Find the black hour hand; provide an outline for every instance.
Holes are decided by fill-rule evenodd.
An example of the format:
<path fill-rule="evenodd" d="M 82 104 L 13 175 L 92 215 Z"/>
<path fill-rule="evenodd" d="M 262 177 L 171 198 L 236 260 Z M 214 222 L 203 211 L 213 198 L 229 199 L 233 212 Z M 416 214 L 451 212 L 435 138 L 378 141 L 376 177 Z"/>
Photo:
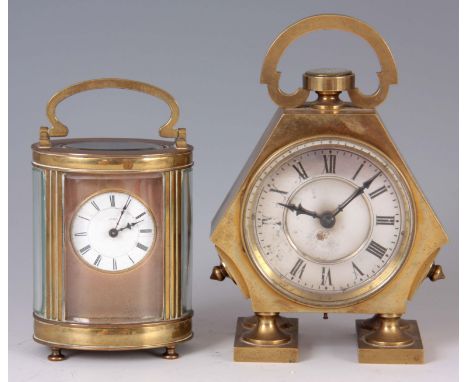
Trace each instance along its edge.
<path fill-rule="evenodd" d="M 130 229 L 137 224 L 143 221 L 142 220 L 135 222 L 131 223 L 127 223 L 127 225 L 126 226 L 119 229 L 117 230 L 120 231 L 127 229 Z"/>
<path fill-rule="evenodd" d="M 320 218 L 320 217 L 316 212 L 305 209 L 299 202 L 299 205 L 297 206 L 293 204 L 289 204 L 277 203 L 280 205 L 296 213 L 296 215 L 299 215 L 304 214 L 310 216 L 311 216 L 314 218 Z"/>

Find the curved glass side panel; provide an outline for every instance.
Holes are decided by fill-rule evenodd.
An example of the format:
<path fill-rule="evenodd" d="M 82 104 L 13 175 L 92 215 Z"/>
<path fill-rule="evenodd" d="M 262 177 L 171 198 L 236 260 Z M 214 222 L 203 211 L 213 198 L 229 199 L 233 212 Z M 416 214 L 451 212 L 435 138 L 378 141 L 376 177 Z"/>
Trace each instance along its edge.
<path fill-rule="evenodd" d="M 182 312 L 183 314 L 191 311 L 192 307 L 192 289 L 191 291 L 192 277 L 191 265 L 192 260 L 191 231 L 192 227 L 191 200 L 191 191 L 192 169 L 183 170 L 182 177 L 182 220 L 181 257 L 181 286 L 182 308 Z"/>
<path fill-rule="evenodd" d="M 33 276 L 34 290 L 33 303 L 34 313 L 44 318 L 45 296 L 45 258 L 46 254 L 45 247 L 46 243 L 45 230 L 45 183 L 43 171 L 34 167 L 32 172 L 33 180 L 33 263 Z"/>

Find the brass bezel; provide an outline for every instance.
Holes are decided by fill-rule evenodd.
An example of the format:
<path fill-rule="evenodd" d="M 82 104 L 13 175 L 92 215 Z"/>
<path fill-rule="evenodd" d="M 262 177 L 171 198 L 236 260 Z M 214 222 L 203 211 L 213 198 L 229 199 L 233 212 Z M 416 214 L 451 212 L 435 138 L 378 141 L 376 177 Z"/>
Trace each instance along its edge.
<path fill-rule="evenodd" d="M 143 199 L 133 193 L 129 192 L 124 189 L 114 188 L 105 188 L 100 191 L 94 193 L 90 195 L 76 207 L 72 214 L 72 218 L 67 226 L 68 234 L 68 239 L 69 239 L 75 255 L 86 265 L 96 271 L 97 271 L 109 274 L 121 274 L 135 269 L 149 259 L 153 254 L 153 250 L 157 239 L 160 239 L 159 228 L 157 225 L 155 217 L 153 212 L 143 200 Z M 85 261 L 77 252 L 72 239 L 72 231 L 71 227 L 77 213 L 83 205 L 96 196 L 108 192 L 112 192 L 123 193 L 131 196 L 136 199 L 149 211 L 155 227 L 156 234 L 147 253 L 140 261 L 128 268 L 115 271 L 101 269 Z M 164 182 L 162 175 L 161 177 L 162 181 Z"/>
<path fill-rule="evenodd" d="M 360 140 L 342 136 L 328 134 L 300 139 L 280 148 L 272 153 L 253 174 L 248 183 L 241 204 L 241 240 L 247 256 L 254 267 L 265 281 L 277 291 L 289 299 L 300 304 L 315 307 L 333 307 L 337 308 L 350 306 L 369 298 L 387 285 L 394 277 L 405 262 L 411 250 L 414 241 L 415 227 L 416 223 L 414 213 L 414 200 L 407 182 L 400 170 L 395 165 L 382 151 L 371 145 Z M 343 299 L 329 298 L 333 296 L 308 291 L 294 286 L 285 279 L 272 270 L 263 257 L 255 240 L 249 241 L 246 236 L 252 237 L 253 225 L 245 226 L 245 214 L 251 192 L 259 177 L 270 163 L 293 147 L 311 142 L 328 140 L 336 140 L 344 142 L 344 146 L 334 145 L 345 149 L 347 142 L 358 145 L 370 151 L 371 155 L 365 155 L 360 151 L 361 156 L 374 159 L 372 163 L 378 162 L 380 168 L 388 168 L 393 171 L 398 182 L 394 185 L 399 188 L 404 200 L 405 218 L 405 225 L 410 233 L 404 237 L 397 254 L 393 256 L 373 280 L 344 294 L 349 297 Z M 376 153 L 374 158 L 371 153 Z M 329 146 L 334 146 L 331 142 Z"/>

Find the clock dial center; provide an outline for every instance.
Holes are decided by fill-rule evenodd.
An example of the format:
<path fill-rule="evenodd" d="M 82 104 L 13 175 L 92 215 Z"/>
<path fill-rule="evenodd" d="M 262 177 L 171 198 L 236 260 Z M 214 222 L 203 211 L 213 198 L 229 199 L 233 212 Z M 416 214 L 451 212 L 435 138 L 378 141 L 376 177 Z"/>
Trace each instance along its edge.
<path fill-rule="evenodd" d="M 292 194 L 288 202 L 289 205 L 301 205 L 306 211 L 313 211 L 317 214 L 316 218 L 304 213 L 298 214 L 286 208 L 285 217 L 285 232 L 289 242 L 294 249 L 308 259 L 317 263 L 331 263 L 338 262 L 353 256 L 369 240 L 372 229 L 372 209 L 365 196 L 359 195 L 341 211 L 337 213 L 338 206 L 358 189 L 358 186 L 338 176 L 330 176 L 319 176 L 299 186 Z"/>

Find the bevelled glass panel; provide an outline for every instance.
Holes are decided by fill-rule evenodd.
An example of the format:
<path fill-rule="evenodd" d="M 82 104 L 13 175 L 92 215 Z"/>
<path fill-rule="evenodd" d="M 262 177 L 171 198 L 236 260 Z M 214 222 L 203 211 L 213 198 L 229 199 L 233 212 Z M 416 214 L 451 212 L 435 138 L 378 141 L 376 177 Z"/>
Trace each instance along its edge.
<path fill-rule="evenodd" d="M 32 171 L 33 183 L 33 267 L 33 280 L 34 286 L 33 307 L 36 314 L 42 317 L 44 316 L 45 298 L 45 260 L 46 252 L 45 247 L 46 243 L 45 230 L 45 183 L 43 171 L 34 167 Z"/>
<path fill-rule="evenodd" d="M 181 285 L 182 291 L 181 291 L 183 314 L 192 310 L 192 293 L 191 286 L 192 282 L 191 259 L 192 255 L 191 238 L 192 217 L 191 212 L 191 187 L 192 169 L 183 170 L 182 177 L 182 224 L 181 231 L 182 235 L 181 240 Z"/>

